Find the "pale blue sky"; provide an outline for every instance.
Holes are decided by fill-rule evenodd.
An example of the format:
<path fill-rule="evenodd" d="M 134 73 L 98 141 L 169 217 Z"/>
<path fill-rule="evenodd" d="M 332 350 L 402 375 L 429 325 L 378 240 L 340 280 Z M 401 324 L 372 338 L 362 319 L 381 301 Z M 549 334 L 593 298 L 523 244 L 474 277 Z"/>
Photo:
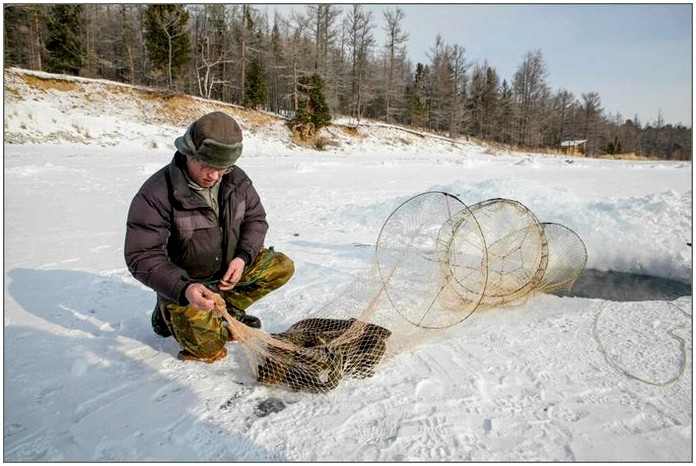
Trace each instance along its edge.
<path fill-rule="evenodd" d="M 384 21 L 382 11 L 399 7 L 405 12 L 403 28 L 409 35 L 407 48 L 411 61 L 428 63 L 427 55 L 434 45 L 438 32 L 446 44 L 458 44 L 464 47 L 469 61 L 482 63 L 486 61 L 497 70 L 502 79 L 511 81 L 526 52 L 541 49 L 549 71 L 548 82 L 553 90 L 564 88 L 580 97 L 583 92 L 596 92 L 600 94 L 603 108 L 611 114 L 621 113 L 624 119 L 632 118 L 637 114 L 643 124 L 655 121 L 660 110 L 666 123 L 692 125 L 692 75 L 693 65 L 692 4 L 434 4 L 363 4 L 373 15 L 377 27 L 375 34 L 382 45 Z M 292 9 L 305 12 L 304 5 L 268 5 L 270 14 L 276 8 L 285 15 Z M 351 4 L 341 4 L 346 12 Z"/>

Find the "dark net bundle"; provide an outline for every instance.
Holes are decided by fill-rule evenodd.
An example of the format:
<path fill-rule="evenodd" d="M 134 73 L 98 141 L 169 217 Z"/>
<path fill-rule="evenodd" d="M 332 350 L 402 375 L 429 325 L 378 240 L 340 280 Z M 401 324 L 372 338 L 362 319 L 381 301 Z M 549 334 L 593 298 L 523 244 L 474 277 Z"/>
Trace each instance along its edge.
<path fill-rule="evenodd" d="M 344 377 L 363 378 L 374 375 L 377 366 L 387 358 L 404 352 L 436 334 L 465 320 L 476 310 L 518 304 L 536 293 L 568 290 L 584 269 L 588 255 L 583 242 L 573 231 L 559 224 L 539 222 L 532 212 L 519 202 L 506 199 L 491 199 L 469 207 L 453 195 L 441 192 L 426 192 L 411 198 L 395 209 L 385 221 L 377 239 L 372 267 L 311 315 L 282 332 L 270 334 L 247 327 L 226 316 L 233 334 L 244 350 L 253 372 L 260 383 L 287 387 L 293 390 L 320 393 L 334 389 Z"/>

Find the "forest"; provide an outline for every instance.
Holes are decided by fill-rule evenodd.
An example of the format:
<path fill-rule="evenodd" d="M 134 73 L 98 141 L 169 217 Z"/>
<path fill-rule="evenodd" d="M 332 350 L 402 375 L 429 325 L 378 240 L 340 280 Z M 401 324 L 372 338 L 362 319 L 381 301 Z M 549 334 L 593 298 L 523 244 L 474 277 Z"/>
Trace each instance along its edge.
<path fill-rule="evenodd" d="M 549 74 L 541 49 L 527 51 L 511 77 L 501 77 L 493 64 L 468 57 L 464 44 L 446 44 L 439 35 L 433 39 L 426 63 L 412 63 L 408 57 L 409 32 L 403 29 L 404 11 L 395 4 L 384 9 L 379 43 L 377 39 L 377 18 L 361 4 L 310 4 L 285 16 L 275 11 L 272 16 L 251 4 L 96 4 L 4 4 L 4 66 L 109 80 L 150 87 L 173 93 L 183 93 L 277 113 L 289 119 L 292 128 L 311 138 L 335 116 L 347 116 L 356 124 L 367 118 L 456 137 L 465 137 L 516 148 L 559 151 L 571 141 L 579 141 L 582 154 L 589 157 L 628 154 L 667 160 L 692 160 L 692 128 L 665 123 L 660 112 L 654 121 L 642 123 L 636 115 L 630 118 L 604 111 L 598 92 L 584 91 L 579 96 L 563 88 L 550 89 Z"/>

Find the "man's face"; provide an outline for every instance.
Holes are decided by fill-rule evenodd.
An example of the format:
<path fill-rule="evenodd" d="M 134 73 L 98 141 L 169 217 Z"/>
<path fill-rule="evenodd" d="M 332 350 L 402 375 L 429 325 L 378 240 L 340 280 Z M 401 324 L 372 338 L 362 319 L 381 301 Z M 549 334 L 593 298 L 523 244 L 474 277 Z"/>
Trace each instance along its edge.
<path fill-rule="evenodd" d="M 187 157 L 187 169 L 191 178 L 195 183 L 204 188 L 210 188 L 222 178 L 226 174 L 232 171 L 232 167 L 219 169 L 208 165 L 196 158 Z"/>

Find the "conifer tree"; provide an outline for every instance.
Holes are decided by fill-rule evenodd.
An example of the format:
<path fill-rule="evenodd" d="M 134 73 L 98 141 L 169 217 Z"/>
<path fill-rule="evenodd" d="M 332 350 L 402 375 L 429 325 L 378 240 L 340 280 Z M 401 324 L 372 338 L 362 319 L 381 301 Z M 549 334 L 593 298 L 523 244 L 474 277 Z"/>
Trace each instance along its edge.
<path fill-rule="evenodd" d="M 291 123 L 293 127 L 300 131 L 304 140 L 308 139 L 315 136 L 320 129 L 331 124 L 331 115 L 323 91 L 323 80 L 319 75 L 314 74 L 310 76 L 304 76 L 299 79 L 298 83 L 303 95 L 298 108 L 294 119 Z"/>
<path fill-rule="evenodd" d="M 252 108 L 256 108 L 261 105 L 266 104 L 268 92 L 267 77 L 265 69 L 262 60 L 255 56 L 251 61 L 247 77 L 245 83 L 244 101 L 243 103 L 245 107 Z"/>
<path fill-rule="evenodd" d="M 405 96 L 407 103 L 407 109 L 405 121 L 409 124 L 415 126 L 423 126 L 427 123 L 428 115 L 428 105 L 426 99 L 426 95 L 429 77 L 429 67 L 419 63 L 416 66 L 416 70 L 411 83 L 406 89 Z"/>
<path fill-rule="evenodd" d="M 46 43 L 48 54 L 46 66 L 48 72 L 65 73 L 77 75 L 86 63 L 86 54 L 82 35 L 83 31 L 81 17 L 83 10 L 83 5 L 75 4 L 56 4 L 51 7 L 46 24 L 48 36 Z"/>

